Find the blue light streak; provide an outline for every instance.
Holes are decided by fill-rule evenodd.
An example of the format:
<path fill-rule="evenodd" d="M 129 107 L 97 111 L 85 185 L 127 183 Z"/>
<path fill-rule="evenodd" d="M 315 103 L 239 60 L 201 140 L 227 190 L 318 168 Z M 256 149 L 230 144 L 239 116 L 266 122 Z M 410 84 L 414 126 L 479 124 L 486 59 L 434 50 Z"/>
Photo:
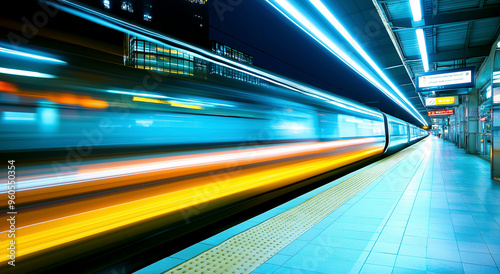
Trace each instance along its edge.
<path fill-rule="evenodd" d="M 18 57 L 22 57 L 39 60 L 42 61 L 50 62 L 60 64 L 66 64 L 66 62 L 54 58 L 46 57 L 42 56 L 28 53 L 14 50 L 6 48 L 0 47 L 0 53 L 12 55 L 14 55 Z"/>
<path fill-rule="evenodd" d="M 29 77 L 44 78 L 56 78 L 56 76 L 48 74 L 31 71 L 21 70 L 6 68 L 0 67 L 0 73 L 4 74 L 8 74 L 12 75 Z"/>
<path fill-rule="evenodd" d="M 22 112 L 16 112 L 4 111 L 3 114 L 3 120 L 6 121 L 35 121 L 35 115 L 34 113 Z"/>

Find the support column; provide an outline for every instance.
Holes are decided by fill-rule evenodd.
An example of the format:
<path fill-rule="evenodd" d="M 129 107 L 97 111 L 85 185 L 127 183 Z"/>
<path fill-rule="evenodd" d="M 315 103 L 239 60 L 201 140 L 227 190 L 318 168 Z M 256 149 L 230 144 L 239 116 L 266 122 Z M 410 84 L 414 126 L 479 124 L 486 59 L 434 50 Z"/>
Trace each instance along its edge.
<path fill-rule="evenodd" d="M 477 147 L 479 119 L 479 94 L 476 89 L 473 93 L 467 96 L 467 111 L 466 132 L 466 153 L 473 154 L 477 154 Z"/>
<path fill-rule="evenodd" d="M 459 106 L 459 121 L 457 125 L 459 134 L 458 145 L 459 148 L 465 148 L 465 107 L 463 103 Z M 462 102 L 464 101 L 463 99 Z"/>

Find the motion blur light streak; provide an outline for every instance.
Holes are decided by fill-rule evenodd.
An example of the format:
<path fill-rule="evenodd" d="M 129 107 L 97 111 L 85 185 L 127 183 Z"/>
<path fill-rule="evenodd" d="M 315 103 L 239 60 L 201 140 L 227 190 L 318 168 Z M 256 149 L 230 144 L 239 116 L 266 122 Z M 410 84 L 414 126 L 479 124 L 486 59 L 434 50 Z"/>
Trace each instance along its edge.
<path fill-rule="evenodd" d="M 19 76 L 33 77 L 40 78 L 56 78 L 56 76 L 48 74 L 46 74 L 38 72 L 22 70 L 13 69 L 0 67 L 0 73 L 5 74 L 7 74 Z"/>
<path fill-rule="evenodd" d="M 156 98 L 170 99 L 171 97 L 166 96 L 162 95 L 155 94 L 149 93 L 141 93 L 124 91 L 114 90 L 107 90 L 106 92 L 117 94 L 129 95 L 134 96 L 140 96 Z"/>
<path fill-rule="evenodd" d="M 67 93 L 58 93 L 43 91 L 44 92 L 26 91 L 20 91 L 16 89 L 12 89 L 8 90 L 4 90 L 2 91 L 20 96 L 32 97 L 37 98 L 42 98 L 55 103 L 66 105 L 79 105 L 83 107 L 92 108 L 103 109 L 108 107 L 109 105 L 106 101 L 95 99 L 89 96 L 84 96 Z"/>
<path fill-rule="evenodd" d="M 83 166 L 76 172 L 72 174 L 53 174 L 21 177 L 19 181 L 17 190 L 21 191 L 37 189 L 41 188 L 48 189 L 55 186 L 88 182 L 89 181 L 128 176 L 135 174 L 145 174 L 157 171 L 167 171 L 171 172 L 176 169 L 187 169 L 191 172 L 195 171 L 199 172 L 200 167 L 205 165 L 213 169 L 216 164 L 223 166 L 230 164 L 233 165 L 237 164 L 241 165 L 286 158 L 306 154 L 316 153 L 355 145 L 375 143 L 377 139 L 372 137 L 356 139 L 314 143 L 286 145 L 276 147 L 251 149 L 242 150 L 217 153 L 210 153 L 195 155 L 164 157 L 166 158 L 156 159 L 153 163 L 151 159 L 143 160 L 135 160 L 130 163 L 123 162 L 117 163 L 102 164 L 98 166 L 94 165 L 87 168 Z M 1 190 L 0 193 L 6 193 L 8 190 Z"/>
<path fill-rule="evenodd" d="M 349 101 L 320 91 L 306 86 L 285 78 L 277 76 L 255 68 L 234 61 L 202 49 L 179 41 L 164 35 L 138 26 L 113 17 L 82 6 L 71 1 L 63 0 L 57 2 L 71 6 L 71 8 L 45 0 L 47 4 L 67 12 L 91 21 L 116 30 L 136 36 L 151 42 L 170 47 L 174 47 L 151 37 L 155 37 L 184 47 L 192 51 L 187 51 L 183 49 L 178 49 L 196 57 L 208 60 L 213 63 L 232 69 L 243 72 L 261 79 L 300 93 L 318 98 L 327 101 L 333 101 L 353 107 L 366 114 L 376 117 L 381 117 L 379 113 L 358 104 L 353 103 Z"/>
<path fill-rule="evenodd" d="M 134 96 L 132 99 L 132 101 L 143 102 L 160 104 L 164 104 L 169 105 L 175 107 L 181 107 L 191 109 L 203 109 L 203 107 L 199 106 L 189 105 L 175 102 L 156 99 L 147 98 Z"/>
<path fill-rule="evenodd" d="M 335 158 L 327 157 L 297 162 L 289 165 L 259 168 L 254 168 L 248 172 L 237 173 L 227 179 L 212 183 L 206 183 L 214 180 L 206 178 L 196 179 L 199 185 L 184 189 L 170 191 L 167 184 L 161 194 L 152 190 L 148 198 L 134 200 L 133 192 L 128 195 L 130 201 L 116 201 L 115 205 L 87 211 L 83 208 L 81 213 L 44 222 L 26 225 L 18 228 L 18 256 L 20 257 L 47 250 L 54 247 L 76 241 L 86 240 L 90 237 L 109 233 L 114 229 L 134 224 L 163 216 L 169 213 L 232 195 L 239 195 L 239 198 L 246 197 L 251 193 L 261 193 L 288 184 L 293 181 L 298 181 L 369 156 L 381 153 L 383 148 L 370 148 L 352 152 L 344 153 Z M 37 214 L 48 214 L 53 208 L 40 209 Z M 2 257 L 0 261 L 6 261 L 9 257 Z M 114 199 L 111 195 L 108 199 Z M 8 232 L 3 230 L 2 234 Z M 4 240 L 3 244 L 8 244 Z"/>
<path fill-rule="evenodd" d="M 385 94 L 423 124 L 427 125 L 426 121 L 421 115 L 399 90 L 387 77 L 359 45 L 326 7 L 319 0 L 312 0 L 310 1 L 314 6 L 339 32 L 370 65 L 377 73 L 396 93 L 394 94 L 388 90 L 376 79 L 367 71 L 331 40 L 327 37 L 326 33 L 320 30 L 317 25 L 310 21 L 306 15 L 298 10 L 295 6 L 288 1 L 280 0 L 267 0 L 267 2 L 293 23 L 301 29 L 354 70 L 378 88 Z M 396 95 L 396 94 L 404 101 L 403 103 Z M 274 5 L 271 1 L 277 3 Z M 277 6 L 279 5 L 282 9 Z"/>
<path fill-rule="evenodd" d="M 1 47 L 0 48 L 0 53 L 18 56 L 19 57 L 26 57 L 30 59 L 35 59 L 43 61 L 51 62 L 61 64 L 66 64 L 66 62 L 53 58 L 46 57 L 42 56 L 14 50 Z"/>
<path fill-rule="evenodd" d="M 34 113 L 20 112 L 16 112 L 4 111 L 3 114 L 3 120 L 6 121 L 35 121 L 35 115 Z"/>

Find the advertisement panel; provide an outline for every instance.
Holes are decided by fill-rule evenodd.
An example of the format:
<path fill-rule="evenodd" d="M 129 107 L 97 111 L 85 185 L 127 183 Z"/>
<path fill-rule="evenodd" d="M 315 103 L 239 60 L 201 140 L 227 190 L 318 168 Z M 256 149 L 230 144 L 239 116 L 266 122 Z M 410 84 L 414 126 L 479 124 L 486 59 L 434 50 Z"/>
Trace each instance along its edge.
<path fill-rule="evenodd" d="M 456 69 L 450 70 L 443 70 L 430 72 L 421 74 L 417 74 L 416 78 L 417 84 L 417 92 L 424 91 L 434 90 L 449 89 L 460 88 L 475 87 L 475 78 L 474 76 L 475 70 L 472 66 L 471 68 Z"/>

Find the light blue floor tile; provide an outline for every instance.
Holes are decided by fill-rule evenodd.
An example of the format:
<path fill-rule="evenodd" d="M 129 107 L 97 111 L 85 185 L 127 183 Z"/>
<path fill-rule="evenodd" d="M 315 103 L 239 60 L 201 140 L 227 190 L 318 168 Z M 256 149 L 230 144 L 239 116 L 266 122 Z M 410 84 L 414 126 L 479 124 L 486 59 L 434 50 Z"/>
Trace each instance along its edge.
<path fill-rule="evenodd" d="M 337 247 L 350 249 L 361 250 L 365 250 L 368 246 L 369 248 L 370 241 L 366 240 L 352 239 L 347 238 L 335 237 L 324 236 L 320 235 L 310 242 L 312 244 L 317 245 L 321 245 L 333 247 Z"/>
<path fill-rule="evenodd" d="M 458 250 L 457 242 L 453 240 L 438 239 L 428 238 L 428 243 L 427 247 L 430 249 L 437 249 L 444 250 L 442 249 L 451 250 Z"/>
<path fill-rule="evenodd" d="M 483 274 L 498 274 L 499 272 L 498 268 L 489 266 L 485 266 L 472 264 L 468 264 L 464 263 L 463 265 L 464 271 L 465 274 L 476 274 L 480 273 Z"/>
<path fill-rule="evenodd" d="M 425 270 L 411 269 L 410 268 L 394 267 L 392 273 L 395 274 L 423 274 L 428 273 Z"/>
<path fill-rule="evenodd" d="M 453 231 L 442 231 L 428 230 L 428 237 L 431 238 L 441 239 L 452 240 L 454 241 L 456 239 L 454 234 Z"/>
<path fill-rule="evenodd" d="M 488 244 L 500 245 L 500 237 L 481 237 L 483 238 L 485 243 Z"/>
<path fill-rule="evenodd" d="M 455 233 L 455 237 L 458 243 L 459 242 L 471 242 L 480 243 L 484 243 L 483 237 L 479 234 L 467 234 Z"/>
<path fill-rule="evenodd" d="M 312 270 L 310 270 L 306 272 L 304 270 L 291 268 L 287 267 L 281 267 L 272 274 L 306 274 L 304 273 L 311 274 L 317 274 L 322 272 L 310 271 Z"/>
<path fill-rule="evenodd" d="M 355 266 L 356 262 L 340 260 L 336 259 L 324 259 L 320 258 L 301 255 L 296 255 L 286 262 L 284 266 L 286 267 L 298 269 L 306 271 L 312 271 L 324 273 L 347 273 L 351 271 Z"/>
<path fill-rule="evenodd" d="M 465 242 L 457 241 L 460 252 L 461 251 L 477 252 L 482 253 L 489 253 L 489 249 L 487 248 L 486 244 L 482 243 L 469 242 Z"/>
<path fill-rule="evenodd" d="M 320 234 L 323 230 L 316 228 L 312 228 L 310 229 L 300 236 L 299 236 L 298 240 L 310 241 L 312 240 Z"/>
<path fill-rule="evenodd" d="M 396 259 L 395 266 L 396 267 L 406 268 L 425 271 L 426 269 L 426 259 L 424 258 L 412 257 L 410 256 L 398 255 Z"/>
<path fill-rule="evenodd" d="M 382 274 L 384 273 L 391 274 L 393 270 L 393 267 L 378 265 L 366 264 L 365 263 L 363 267 L 359 273 L 362 274 L 367 274 L 378 273 Z"/>
<path fill-rule="evenodd" d="M 402 244 L 400 247 L 398 255 L 404 255 L 409 256 L 420 257 L 425 258 L 426 256 L 426 249 L 428 249 L 424 246 L 422 246 L 408 245 Z"/>
<path fill-rule="evenodd" d="M 479 253 L 463 251 L 460 251 L 461 258 L 463 263 L 477 264 L 480 265 L 491 266 L 495 267 L 496 265 L 493 259 L 490 255 L 489 253 Z"/>
<path fill-rule="evenodd" d="M 276 254 L 268 260 L 265 262 L 267 263 L 279 265 L 282 265 L 292 257 L 293 256 L 288 255 L 278 254 Z"/>
<path fill-rule="evenodd" d="M 441 273 L 463 273 L 463 268 L 462 263 L 443 260 L 432 259 L 428 258 L 427 261 L 427 270 L 432 272 Z"/>
<path fill-rule="evenodd" d="M 255 272 L 262 273 L 272 273 L 277 270 L 280 266 L 278 265 L 270 264 L 268 263 L 264 263 L 254 270 Z"/>
<path fill-rule="evenodd" d="M 403 241 L 402 239 L 402 244 L 407 245 L 421 246 L 426 247 L 428 239 L 423 237 L 411 236 L 404 236 Z"/>
<path fill-rule="evenodd" d="M 311 244 L 304 247 L 299 253 L 299 255 L 303 255 L 307 256 L 316 257 L 338 259 L 349 261 L 360 262 L 365 261 L 369 253 L 369 252 L 365 251 L 350 249 L 335 247 L 316 245 Z"/>
<path fill-rule="evenodd" d="M 497 267 L 500 267 L 500 254 L 491 254 L 491 255 L 493 258 L 495 262 Z"/>
<path fill-rule="evenodd" d="M 279 254 L 284 255 L 290 255 L 292 256 L 296 254 L 309 243 L 309 241 L 297 240 L 296 240 L 289 244 L 280 251 L 279 250 Z"/>
<path fill-rule="evenodd" d="M 500 243 L 494 244 L 487 243 L 487 246 L 489 250 L 491 253 L 500 254 Z"/>
<path fill-rule="evenodd" d="M 385 242 L 377 241 L 374 246 L 372 250 L 372 251 L 384 253 L 397 254 L 400 244 L 390 243 Z"/>
<path fill-rule="evenodd" d="M 379 265 L 393 267 L 395 262 L 396 256 L 397 255 L 392 254 L 373 252 L 371 252 L 366 261 L 366 263 L 375 265 Z"/>

